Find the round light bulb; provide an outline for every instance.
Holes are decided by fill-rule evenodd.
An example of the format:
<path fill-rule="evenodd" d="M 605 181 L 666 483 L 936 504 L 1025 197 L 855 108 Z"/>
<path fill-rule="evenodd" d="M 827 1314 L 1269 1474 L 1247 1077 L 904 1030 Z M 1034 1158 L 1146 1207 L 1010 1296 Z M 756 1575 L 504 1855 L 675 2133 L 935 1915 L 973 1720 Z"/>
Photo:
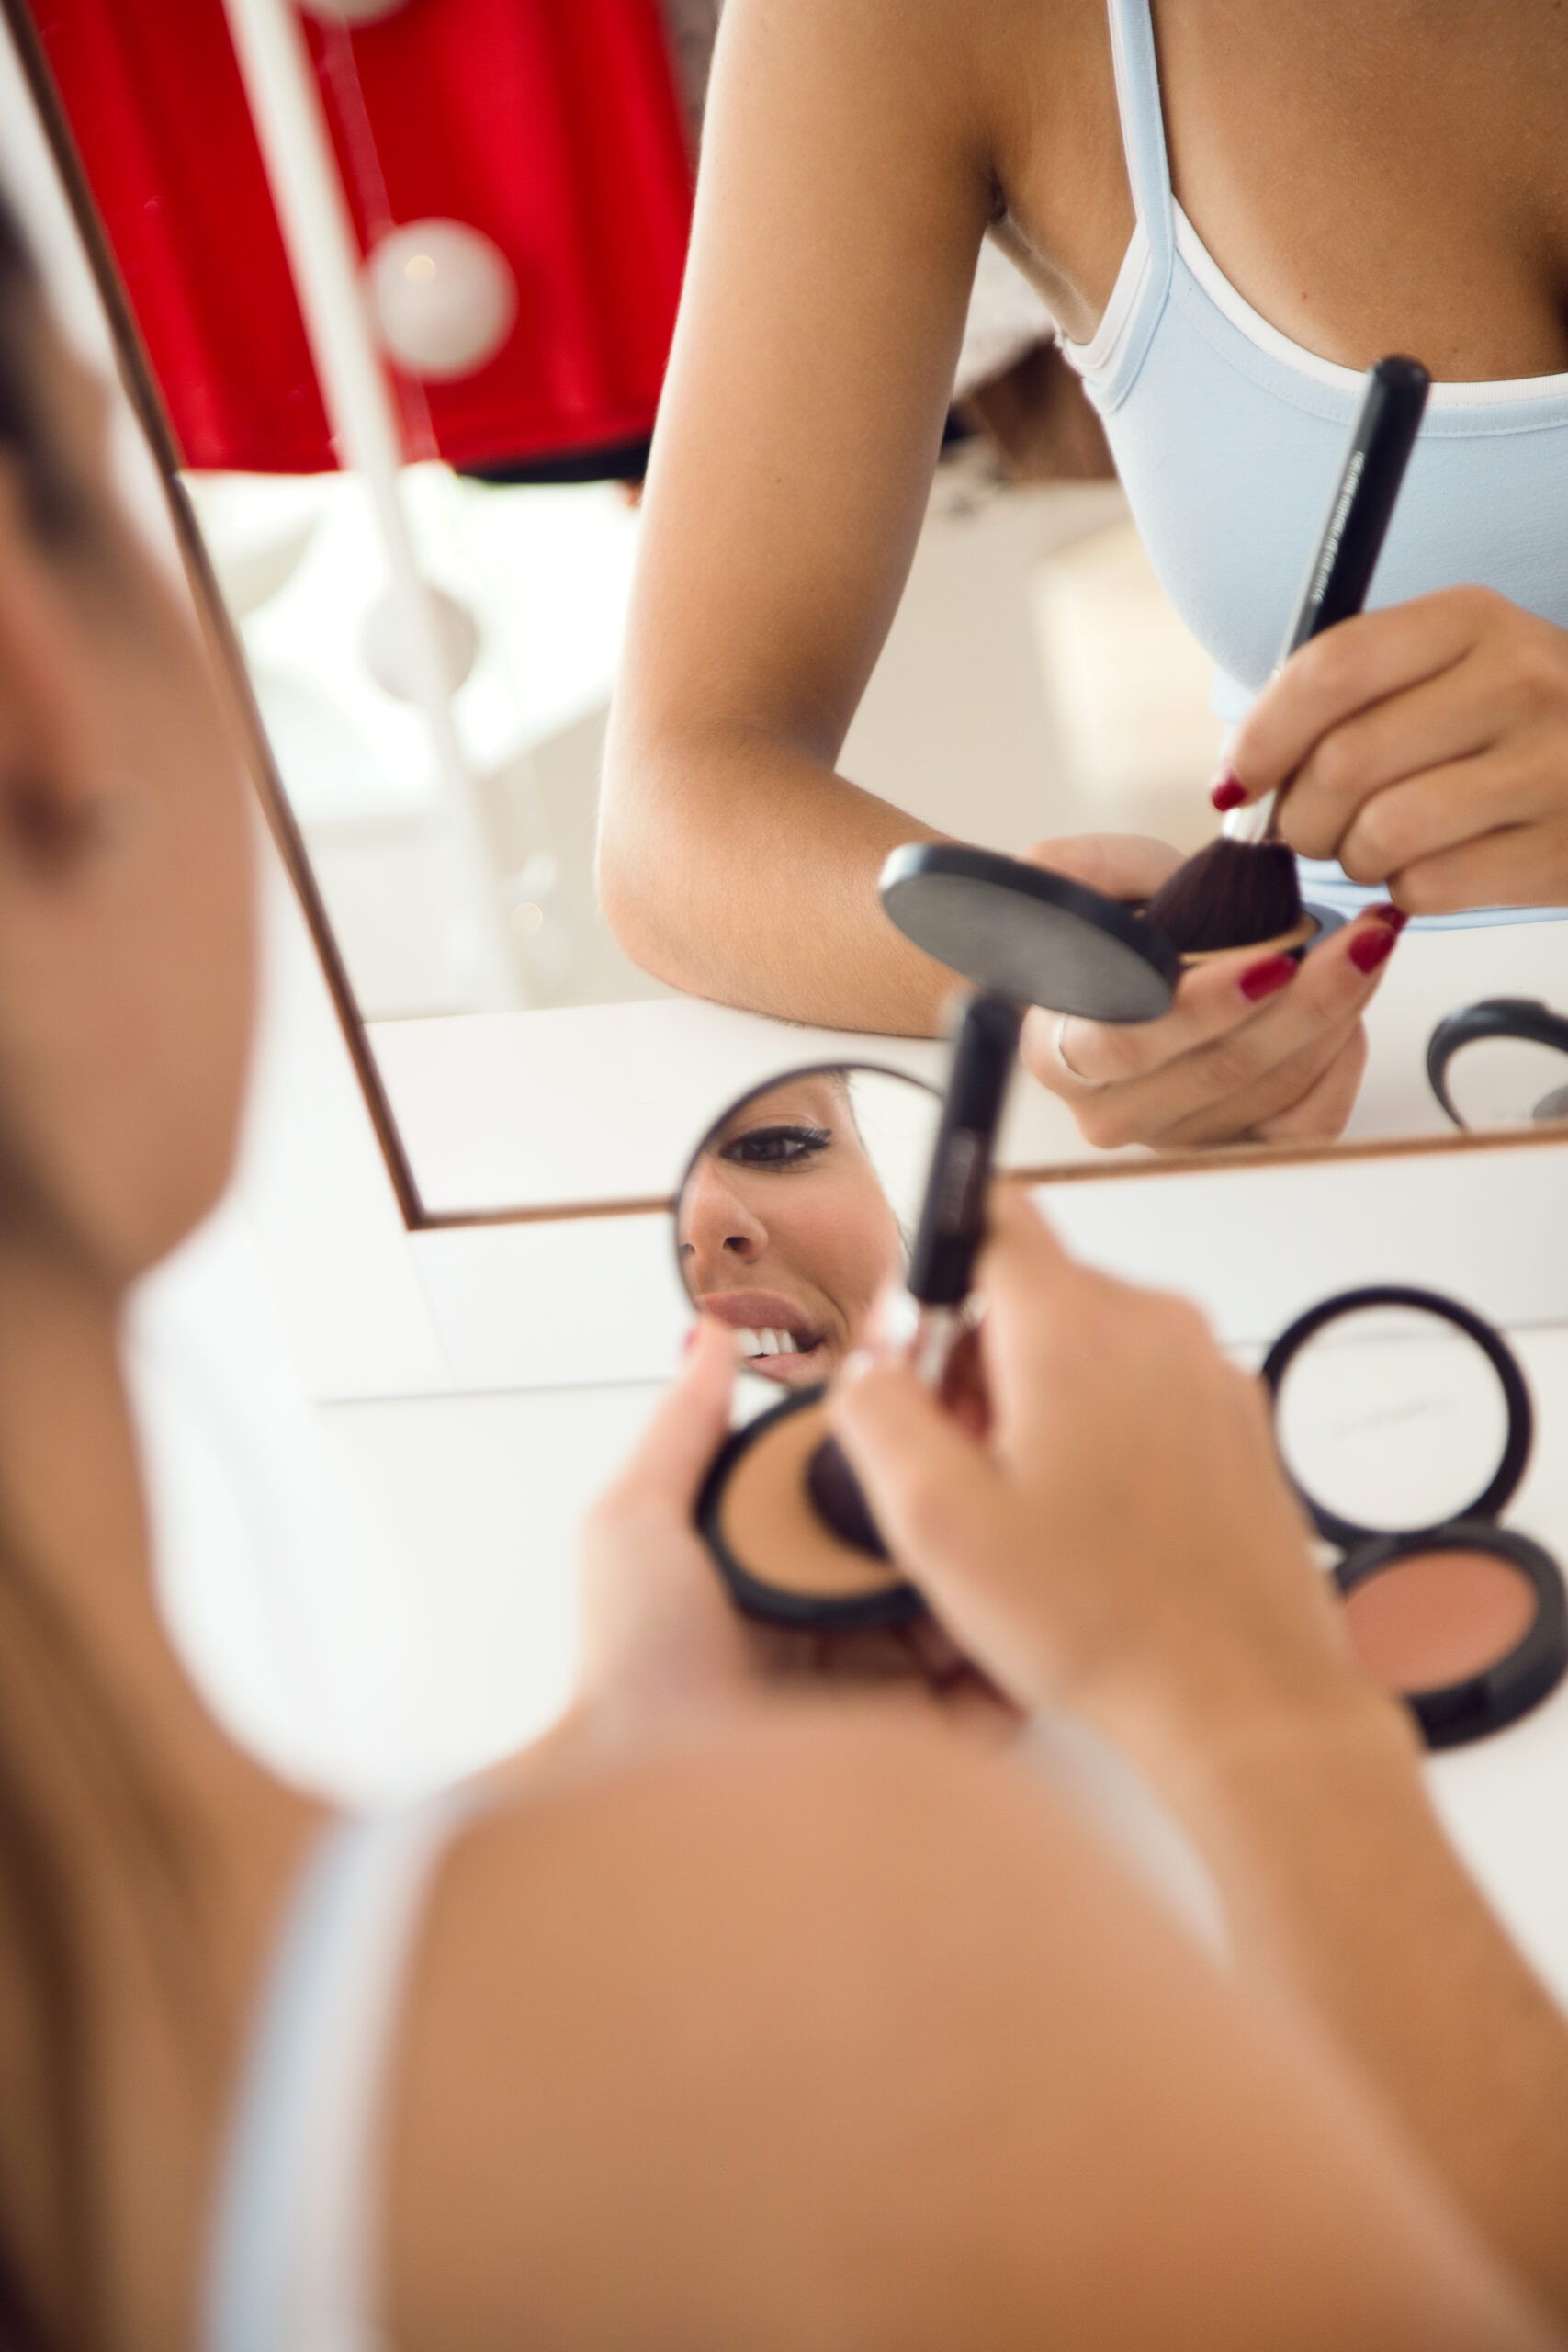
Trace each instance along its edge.
<path fill-rule="evenodd" d="M 415 661 L 404 624 L 403 607 L 389 590 L 375 600 L 365 615 L 360 636 L 360 650 L 370 675 L 383 691 L 398 699 L 411 703 L 418 700 Z M 469 675 L 477 657 L 480 634 L 477 621 L 468 607 L 444 591 L 426 583 L 424 593 L 430 604 L 449 690 L 455 693 Z"/>
<path fill-rule="evenodd" d="M 367 266 L 371 305 L 384 345 L 394 360 L 410 374 L 434 381 L 461 378 L 487 364 L 505 344 L 516 315 L 516 288 L 511 267 L 492 240 L 457 220 L 431 219 L 399 226 L 376 245 Z"/>

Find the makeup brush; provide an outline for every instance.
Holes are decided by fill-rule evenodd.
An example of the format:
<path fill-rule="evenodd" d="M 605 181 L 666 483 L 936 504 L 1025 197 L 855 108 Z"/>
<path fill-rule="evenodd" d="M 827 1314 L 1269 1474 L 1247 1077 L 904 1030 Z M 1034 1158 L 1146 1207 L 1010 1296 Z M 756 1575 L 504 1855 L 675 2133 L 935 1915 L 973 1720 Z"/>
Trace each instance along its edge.
<path fill-rule="evenodd" d="M 1427 401 L 1430 378 L 1418 361 L 1392 356 L 1371 368 L 1311 567 L 1280 656 L 1280 668 L 1299 647 L 1363 608 Z M 1145 920 L 1186 956 L 1262 944 L 1297 944 L 1304 923 L 1295 855 L 1274 831 L 1280 792 L 1226 815 L 1220 838 L 1186 861 L 1146 904 Z"/>

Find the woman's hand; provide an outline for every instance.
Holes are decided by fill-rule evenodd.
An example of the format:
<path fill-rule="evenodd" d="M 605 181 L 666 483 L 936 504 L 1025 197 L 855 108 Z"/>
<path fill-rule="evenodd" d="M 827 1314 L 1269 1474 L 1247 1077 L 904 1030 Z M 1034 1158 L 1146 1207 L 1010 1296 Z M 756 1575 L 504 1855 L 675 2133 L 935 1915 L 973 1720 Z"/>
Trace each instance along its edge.
<path fill-rule="evenodd" d="M 1353 880 L 1383 886 L 1407 913 L 1435 913 L 1484 905 L 1568 905 L 1568 633 L 1484 589 L 1461 586 L 1346 621 L 1300 649 L 1259 697 L 1232 743 L 1231 764 L 1247 800 L 1290 783 L 1278 819 L 1283 837 L 1303 855 L 1337 858 Z"/>
<path fill-rule="evenodd" d="M 587 1520 L 583 1539 L 584 1659 L 571 1729 L 616 1735 L 795 1691 L 801 1695 L 828 1684 L 908 1697 L 984 1724 L 1005 1729 L 1013 1713 L 932 1619 L 886 1631 L 821 1634 L 765 1626 L 739 1614 L 693 1524 L 693 1507 L 705 1473 L 728 1432 L 734 1369 L 733 1334 L 711 1318 L 700 1317 L 682 1373 L 661 1401 L 634 1454 Z"/>
<path fill-rule="evenodd" d="M 1021 1046 L 1025 1065 L 1041 1083 L 1067 1102 L 1088 1141 L 1106 1149 L 1136 1142 L 1171 1150 L 1234 1141 L 1327 1140 L 1340 1134 L 1353 1106 L 1367 1057 L 1362 1018 L 1404 918 L 1391 909 L 1369 911 L 1295 964 L 1289 957 L 1240 948 L 1186 972 L 1168 1012 L 1155 1022 L 1111 1025 L 1033 1010 L 1025 1022 Z M 1139 837 L 1091 836 L 1040 843 L 1028 854 L 1032 860 L 1120 898 L 1141 899 L 1152 894 L 1181 861 L 1169 846 Z"/>
<path fill-rule="evenodd" d="M 898 1562 L 919 1583 L 956 1641 L 1022 1706 L 1063 1699 L 1152 1763 L 1264 1726 L 1388 1708 L 1361 1679 L 1280 1466 L 1261 1386 L 1222 1356 L 1198 1311 L 1185 1302 L 1124 1286 L 1070 1260 L 1021 1193 L 1003 1184 L 994 1193 L 993 1234 L 980 1265 L 981 1337 L 993 1421 L 983 1445 L 958 1429 L 902 1366 L 878 1365 L 843 1389 L 833 1407 L 837 1428 Z"/>

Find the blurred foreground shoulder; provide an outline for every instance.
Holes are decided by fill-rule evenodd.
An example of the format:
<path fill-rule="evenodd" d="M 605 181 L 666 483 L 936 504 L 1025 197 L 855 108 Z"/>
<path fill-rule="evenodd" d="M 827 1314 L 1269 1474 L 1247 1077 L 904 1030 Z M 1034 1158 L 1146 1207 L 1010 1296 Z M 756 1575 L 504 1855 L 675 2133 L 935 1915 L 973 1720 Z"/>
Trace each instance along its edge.
<path fill-rule="evenodd" d="M 930 1732 L 840 1710 L 834 1721 L 773 1722 L 559 1786 L 476 1826 L 448 1862 L 415 1968 L 393 2104 L 389 2319 L 403 2352 L 534 2344 L 603 2352 L 845 2345 L 896 2347 L 1179 2346 L 1523 2347 L 1547 2345 L 1455 2212 L 1322 2050 L 1247 2005 L 1021 1765 Z"/>

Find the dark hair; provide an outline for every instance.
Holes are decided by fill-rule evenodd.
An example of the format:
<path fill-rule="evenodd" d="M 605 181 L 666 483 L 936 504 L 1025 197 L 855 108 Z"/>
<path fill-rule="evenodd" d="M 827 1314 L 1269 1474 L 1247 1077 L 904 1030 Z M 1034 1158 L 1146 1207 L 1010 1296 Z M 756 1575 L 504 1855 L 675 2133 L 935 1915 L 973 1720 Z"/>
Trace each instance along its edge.
<path fill-rule="evenodd" d="M 49 424 L 39 362 L 39 339 L 45 311 L 44 287 L 35 258 L 12 209 L 0 191 L 0 449 L 18 462 L 28 516 L 41 539 L 54 545 L 79 537 L 85 519 L 84 500 Z"/>
<path fill-rule="evenodd" d="M 100 2164 L 86 1950 L 73 1879 L 62 1852 L 59 1815 L 39 1781 L 33 1733 L 40 1706 L 78 1793 L 141 1885 L 150 1878 L 185 1894 L 186 1843 L 53 1590 L 46 1565 L 30 1559 L 0 1488 L 0 1949 L 26 1996 L 28 2061 L 36 2070 L 41 2143 L 29 2153 L 35 2178 L 48 2180 L 67 2312 L 47 2318 L 18 2252 L 14 2215 L 0 2203 L 0 2352 L 88 2352 L 112 2332 L 106 2324 Z M 53 547 L 92 536 L 88 503 L 51 427 L 41 355 L 48 311 L 41 276 L 16 216 L 0 191 L 0 458 L 17 466 L 28 518 L 41 541 Z M 168 1980 L 189 1963 L 190 1948 L 166 1910 L 149 1921 L 153 1933 L 175 1928 L 163 1947 Z"/>

